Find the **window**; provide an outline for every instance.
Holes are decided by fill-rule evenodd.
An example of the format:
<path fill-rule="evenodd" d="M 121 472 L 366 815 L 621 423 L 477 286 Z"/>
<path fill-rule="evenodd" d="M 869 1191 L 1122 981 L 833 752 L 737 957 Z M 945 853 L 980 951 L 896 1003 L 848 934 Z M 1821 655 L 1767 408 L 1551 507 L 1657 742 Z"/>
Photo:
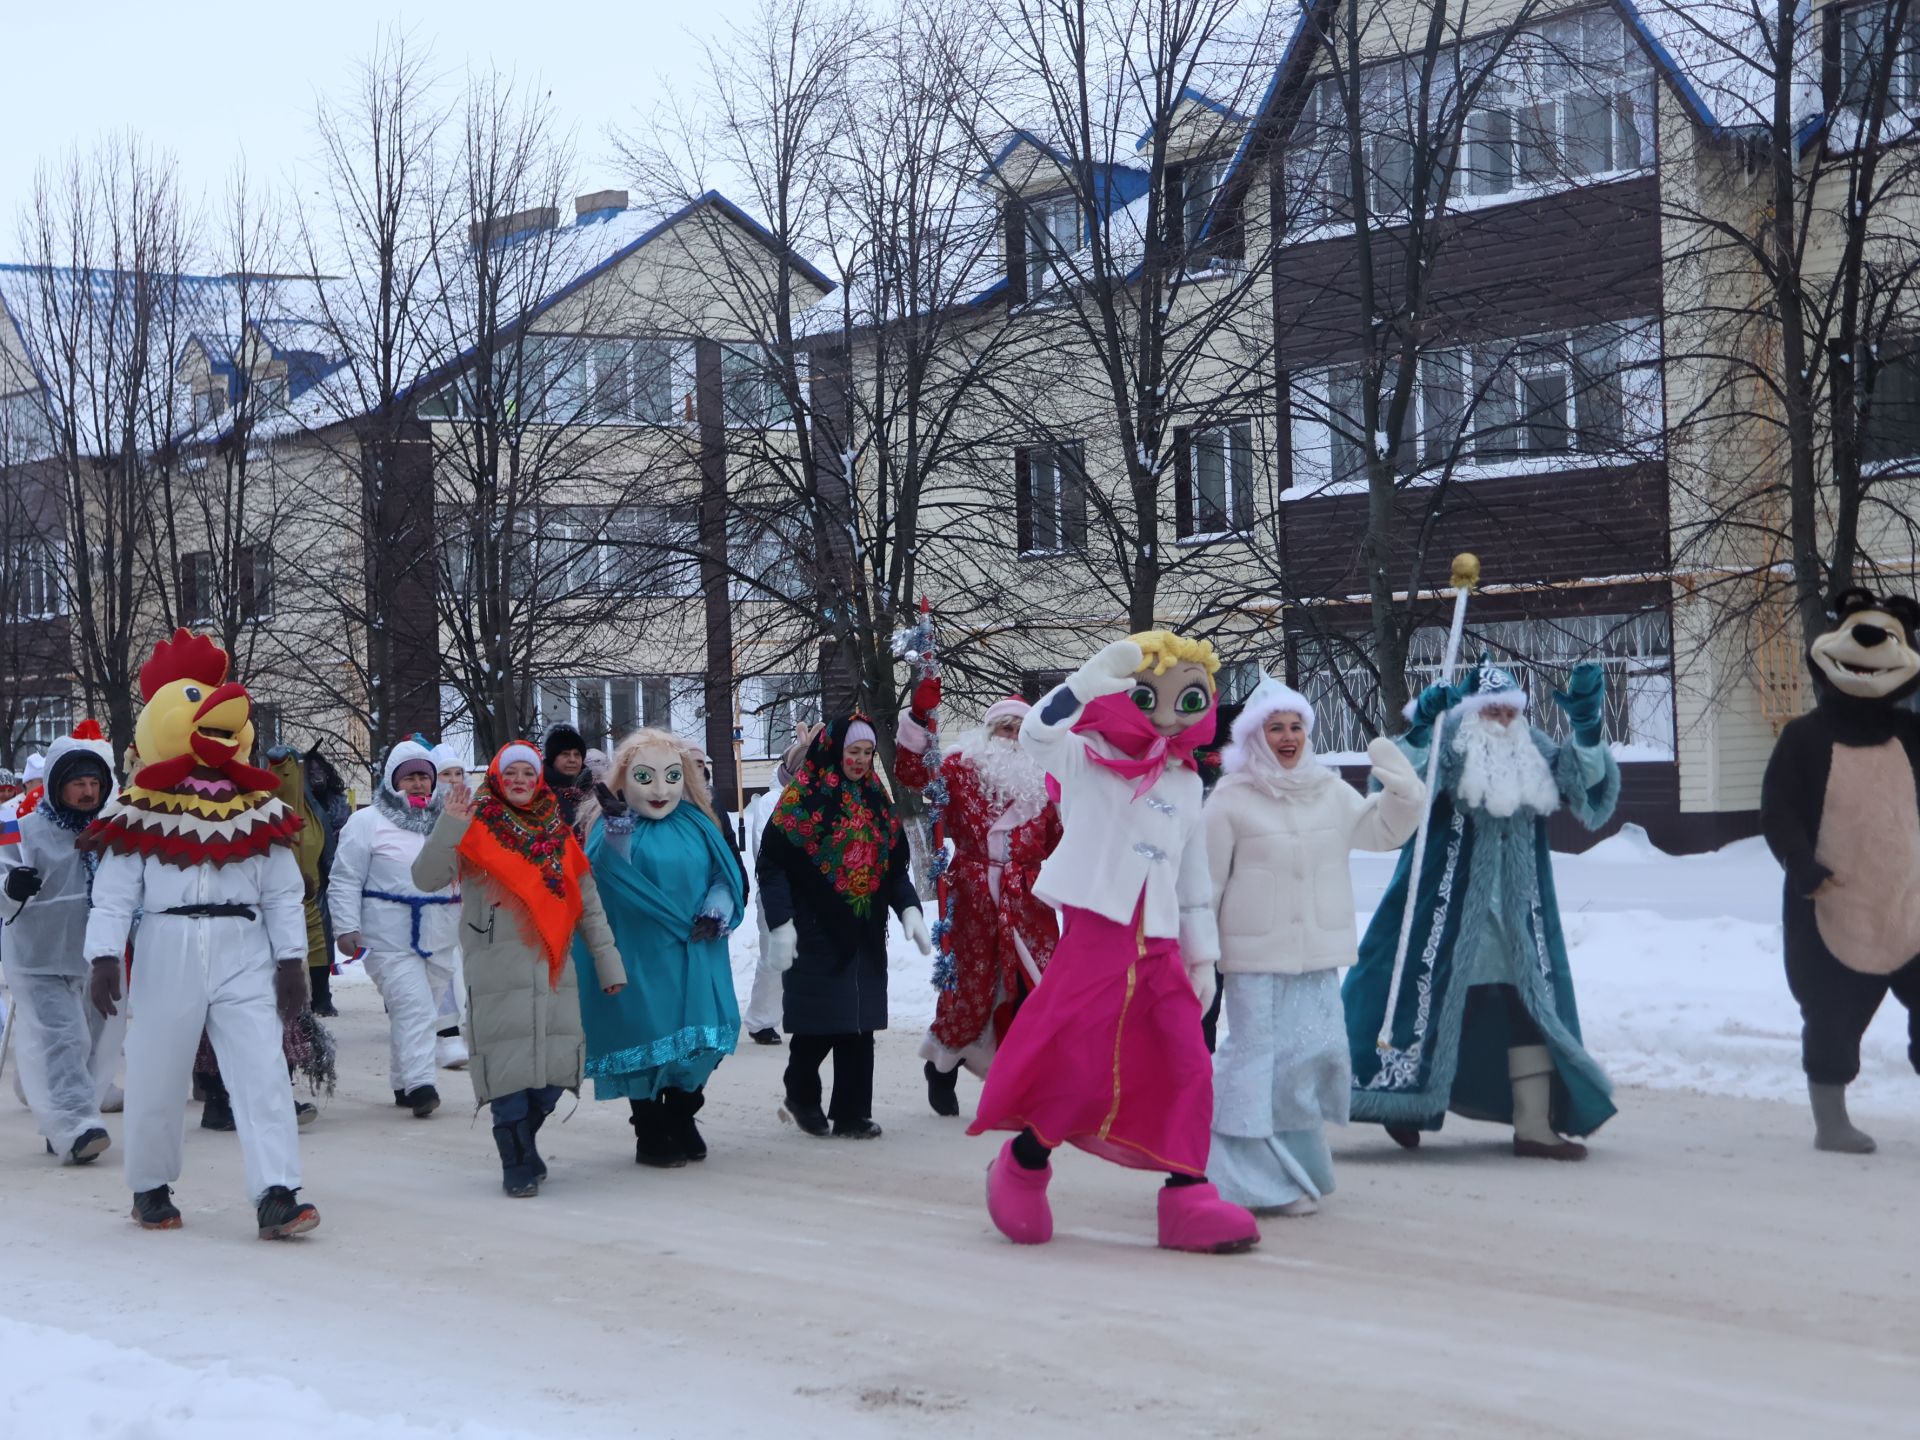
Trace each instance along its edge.
<path fill-rule="evenodd" d="M 40 394 L 31 390 L 0 396 L 0 462 L 15 460 L 38 453 L 50 445 L 52 437 L 47 414 Z"/>
<path fill-rule="evenodd" d="M 1022 671 L 1021 690 L 1022 697 L 1030 704 L 1036 704 L 1045 695 L 1065 682 L 1070 672 L 1062 669 L 1030 669 Z"/>
<path fill-rule="evenodd" d="M 284 717 L 278 705 L 255 703 L 252 709 L 252 714 L 257 752 L 262 756 L 273 747 L 282 743 L 285 733 Z"/>
<path fill-rule="evenodd" d="M 1408 104 L 1408 78 L 1399 67 L 1380 67 L 1368 72 L 1362 83 L 1360 137 L 1364 207 L 1371 217 L 1392 217 L 1407 212 L 1416 187 L 1415 154 Z M 1321 81 L 1311 94 L 1303 124 L 1307 145 L 1293 165 L 1292 184 L 1302 197 L 1303 218 L 1310 224 L 1352 219 L 1355 212 L 1349 130 L 1339 77 Z"/>
<path fill-rule="evenodd" d="M 224 610 L 223 580 L 212 552 L 188 552 L 180 557 L 178 579 L 178 609 L 185 624 L 212 625 Z M 243 544 L 234 551 L 231 580 L 239 620 L 251 622 L 271 617 L 271 559 L 264 547 Z"/>
<path fill-rule="evenodd" d="M 1839 76 L 1839 104 L 1851 110 L 1866 111 L 1876 87 L 1885 79 L 1887 109 L 1900 114 L 1920 108 L 1920 8 L 1909 6 L 1903 29 L 1896 35 L 1889 35 L 1895 8 L 1890 0 L 1870 0 L 1862 3 L 1828 9 L 1838 30 Z M 1893 53 L 1888 57 L 1889 42 Z"/>
<path fill-rule="evenodd" d="M 12 554 L 12 590 L 8 612 L 16 620 L 46 620 L 65 613 L 64 576 L 64 548 L 56 539 L 41 537 L 23 540 Z"/>
<path fill-rule="evenodd" d="M 207 552 L 191 552 L 180 556 L 178 582 L 178 606 L 182 619 L 189 624 L 206 624 L 212 620 L 215 608 L 215 582 L 213 556 Z"/>
<path fill-rule="evenodd" d="M 418 418 L 425 420 L 451 420 L 469 418 L 460 382 L 454 382 L 422 399 L 418 404 L 416 411 Z"/>
<path fill-rule="evenodd" d="M 24 765 L 27 755 L 35 751 L 44 752 L 56 740 L 71 733 L 72 726 L 70 698 L 62 693 L 22 697 L 12 767 L 17 771 Z"/>
<path fill-rule="evenodd" d="M 1252 527 L 1254 486 L 1250 421 L 1235 422 L 1183 431 L 1177 439 L 1178 476 L 1177 533 L 1183 537 L 1201 537 L 1246 531 Z"/>
<path fill-rule="evenodd" d="M 1072 196 L 1063 196 L 1036 202 L 1028 208 L 1026 256 L 1028 296 L 1036 296 L 1071 277 L 1070 258 L 1078 249 L 1081 217 L 1079 205 Z"/>
<path fill-rule="evenodd" d="M 1885 465 L 1920 457 L 1920 341 L 1911 336 L 1882 343 L 1870 371 L 1869 395 L 1859 445 L 1861 462 L 1871 465 Z"/>
<path fill-rule="evenodd" d="M 619 740 L 641 726 L 681 733 L 675 723 L 676 695 L 694 694 L 701 682 L 691 677 L 648 676 L 560 678 L 541 681 L 536 691 L 539 726 L 543 730 L 564 722 L 578 729 L 590 747 L 609 752 Z"/>
<path fill-rule="evenodd" d="M 817 722 L 821 711 L 818 680 L 812 674 L 767 674 L 747 683 L 746 690 L 751 703 L 743 703 L 743 751 L 750 758 L 778 758 L 794 742 L 797 726 Z"/>
<path fill-rule="evenodd" d="M 255 412 L 280 410 L 286 406 L 289 396 L 289 381 L 285 375 L 266 377 L 252 384 L 255 400 Z"/>
<path fill-rule="evenodd" d="M 745 429 L 765 429 L 788 428 L 792 426 L 792 410 L 770 358 L 758 348 L 743 346 L 724 346 L 721 351 L 722 377 L 726 423 L 731 427 Z"/>
<path fill-rule="evenodd" d="M 1548 185 L 1566 179 L 1636 169 L 1649 159 L 1653 94 L 1650 71 L 1639 43 L 1612 12 L 1596 11 L 1546 24 L 1517 40 L 1488 87 L 1490 103 L 1470 114 L 1464 130 L 1469 194 L 1500 196 L 1520 185 Z"/>
<path fill-rule="evenodd" d="M 1216 686 L 1219 703 L 1223 705 L 1239 704 L 1247 699 L 1258 685 L 1262 674 L 1259 662 L 1251 660 L 1223 662 L 1216 676 Z"/>
<path fill-rule="evenodd" d="M 192 424 L 197 429 L 208 424 L 225 412 L 227 403 L 226 391 L 222 388 L 198 389 L 192 392 Z"/>
<path fill-rule="evenodd" d="M 1085 550 L 1087 537 L 1087 496 L 1081 444 L 1076 441 L 1052 446 L 1018 448 L 1015 452 L 1016 523 L 1018 549 L 1025 554 L 1046 554 Z"/>
<path fill-rule="evenodd" d="M 239 548 L 235 555 L 235 581 L 238 594 L 238 606 L 241 620 L 256 621 L 270 618 L 272 611 L 271 571 L 270 554 L 262 547 L 247 545 Z"/>

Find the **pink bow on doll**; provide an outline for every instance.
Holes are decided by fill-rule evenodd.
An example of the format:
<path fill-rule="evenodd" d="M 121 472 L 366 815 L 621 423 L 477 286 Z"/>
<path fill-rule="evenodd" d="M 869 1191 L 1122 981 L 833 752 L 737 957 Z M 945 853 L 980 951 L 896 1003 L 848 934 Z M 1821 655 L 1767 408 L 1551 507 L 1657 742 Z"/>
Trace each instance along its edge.
<path fill-rule="evenodd" d="M 1198 772 L 1195 751 L 1215 737 L 1218 699 L 1214 694 L 1205 714 L 1174 736 L 1163 736 L 1126 693 L 1101 697 L 1085 706 L 1081 717 L 1072 727 L 1074 733 L 1097 736 L 1121 751 L 1124 758 L 1113 758 L 1088 749 L 1090 760 L 1125 779 L 1136 780 L 1132 801 L 1147 794 L 1171 762 Z"/>

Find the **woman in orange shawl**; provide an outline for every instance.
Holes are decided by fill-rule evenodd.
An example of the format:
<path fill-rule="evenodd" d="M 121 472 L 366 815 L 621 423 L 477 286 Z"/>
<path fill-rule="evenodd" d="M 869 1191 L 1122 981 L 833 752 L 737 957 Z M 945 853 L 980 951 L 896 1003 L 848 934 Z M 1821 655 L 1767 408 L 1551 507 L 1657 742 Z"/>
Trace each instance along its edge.
<path fill-rule="evenodd" d="M 459 880 L 470 1071 L 477 1101 L 490 1104 L 506 1192 L 515 1198 L 534 1195 L 546 1174 L 534 1138 L 563 1091 L 581 1087 L 584 1042 L 575 970 L 568 957 L 576 931 L 587 947 L 603 992 L 617 994 L 627 979 L 585 856 L 543 778 L 538 750 L 517 740 L 498 751 L 477 794 L 457 783 L 448 792 L 444 812 L 413 865 L 414 884 L 424 891 L 441 890 Z"/>

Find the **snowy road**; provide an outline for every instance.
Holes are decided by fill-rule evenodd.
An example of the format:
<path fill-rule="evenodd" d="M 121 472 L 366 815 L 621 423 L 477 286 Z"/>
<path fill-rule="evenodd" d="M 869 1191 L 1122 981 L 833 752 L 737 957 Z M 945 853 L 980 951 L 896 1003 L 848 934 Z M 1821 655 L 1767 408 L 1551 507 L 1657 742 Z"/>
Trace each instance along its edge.
<path fill-rule="evenodd" d="M 1905 1433 L 1920 1402 L 1910 1199 L 1920 1178 L 1920 1126 L 1902 1117 L 1875 1122 L 1884 1150 L 1869 1161 L 1815 1155 L 1799 1106 L 1630 1089 L 1586 1167 L 1514 1163 L 1493 1129 L 1459 1124 L 1417 1156 L 1403 1156 L 1368 1128 L 1338 1144 L 1343 1187 L 1319 1218 L 1270 1224 L 1266 1244 L 1246 1258 L 1176 1257 L 1151 1248 L 1153 1181 L 1073 1155 L 1053 1185 L 1061 1236 L 1044 1251 L 1016 1251 L 991 1233 L 978 1197 L 991 1145 L 926 1112 L 908 1034 L 882 1037 L 879 1144 L 808 1141 L 774 1119 L 781 1052 L 751 1048 L 720 1069 L 706 1116 L 714 1158 L 676 1174 L 638 1170 L 619 1106 L 584 1103 L 548 1146 L 553 1178 L 538 1201 L 501 1196 L 489 1137 L 452 1076 L 449 1108 L 422 1124 L 385 1103 L 377 998 L 363 985 L 342 992 L 343 1091 L 302 1140 L 310 1186 L 326 1222 L 310 1241 L 271 1247 L 252 1240 L 235 1138 L 189 1131 L 184 1233 L 145 1235 L 127 1223 L 117 1167 L 73 1172 L 39 1161 L 25 1112 L 0 1103 L 0 1315 L 64 1333 L 0 1323 L 0 1436 L 221 1440 L 283 1432 L 309 1440 L 437 1435 L 609 1437 L 1001 1435 L 1793 1437 Z"/>

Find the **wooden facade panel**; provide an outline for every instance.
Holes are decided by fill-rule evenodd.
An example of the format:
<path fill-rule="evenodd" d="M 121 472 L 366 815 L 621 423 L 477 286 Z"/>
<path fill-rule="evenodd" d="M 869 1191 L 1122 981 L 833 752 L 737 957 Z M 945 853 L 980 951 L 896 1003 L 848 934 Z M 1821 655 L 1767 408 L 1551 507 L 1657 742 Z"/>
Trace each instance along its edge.
<path fill-rule="evenodd" d="M 1649 175 L 1450 216 L 1445 237 L 1436 244 L 1430 320 L 1439 343 L 1505 338 L 1654 316 L 1661 314 L 1660 217 L 1657 182 Z M 1366 331 L 1360 322 L 1357 249 L 1351 234 L 1280 248 L 1274 263 L 1276 337 L 1283 369 L 1310 369 L 1356 358 L 1362 353 Z M 1406 249 L 1401 230 L 1380 231 L 1375 249 L 1376 312 L 1391 313 L 1404 284 Z"/>
<path fill-rule="evenodd" d="M 1424 541 L 1428 558 L 1422 582 L 1444 573 L 1448 557 L 1465 549 L 1480 555 L 1487 579 L 1505 584 L 1536 584 L 1664 571 L 1668 562 L 1667 481 L 1663 464 L 1460 481 L 1439 492 L 1428 486 L 1405 487 L 1398 494 L 1400 543 L 1390 563 L 1397 589 L 1413 574 L 1414 547 Z M 1283 506 L 1282 548 L 1290 591 L 1301 598 L 1359 595 L 1368 589 L 1362 560 L 1368 496 L 1354 493 L 1313 497 Z"/>

